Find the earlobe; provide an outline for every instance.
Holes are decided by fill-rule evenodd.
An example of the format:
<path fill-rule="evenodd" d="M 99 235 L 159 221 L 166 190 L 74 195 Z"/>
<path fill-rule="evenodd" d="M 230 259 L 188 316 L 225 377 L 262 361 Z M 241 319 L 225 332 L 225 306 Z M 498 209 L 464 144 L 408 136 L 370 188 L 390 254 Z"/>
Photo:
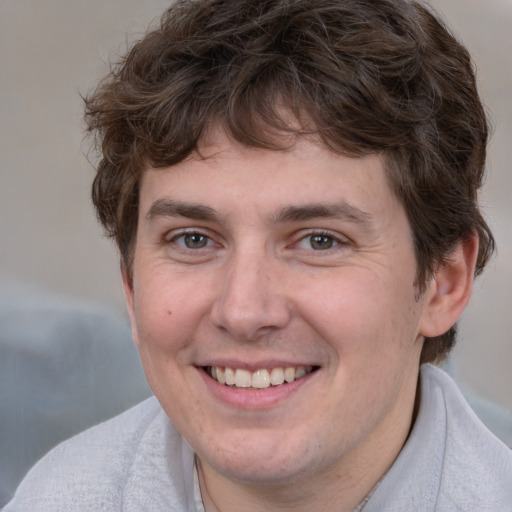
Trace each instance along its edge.
<path fill-rule="evenodd" d="M 479 243 L 477 235 L 473 234 L 459 243 L 443 264 L 439 266 L 427 288 L 423 313 L 420 323 L 419 333 L 425 337 L 435 337 L 444 334 L 456 323 L 468 303 L 471 296 Z"/>

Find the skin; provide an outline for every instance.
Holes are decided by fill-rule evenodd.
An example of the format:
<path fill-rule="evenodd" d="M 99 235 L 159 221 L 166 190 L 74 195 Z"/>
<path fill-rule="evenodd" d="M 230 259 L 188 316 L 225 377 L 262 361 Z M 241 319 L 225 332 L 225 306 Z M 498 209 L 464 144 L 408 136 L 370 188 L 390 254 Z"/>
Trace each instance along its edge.
<path fill-rule="evenodd" d="M 303 137 L 282 152 L 243 147 L 229 139 L 221 130 L 215 130 L 198 154 L 170 168 L 148 170 L 143 174 L 133 276 L 123 276 L 134 339 L 149 383 L 166 412 L 199 456 L 202 494 L 208 509 L 227 511 L 280 510 L 329 510 L 352 510 L 370 491 L 393 462 L 407 438 L 412 423 L 423 337 L 442 333 L 454 323 L 469 299 L 477 242 L 473 239 L 457 248 L 449 264 L 438 271 L 418 300 L 415 284 L 416 266 L 412 238 L 405 211 L 390 189 L 379 155 L 353 158 L 335 154 Z M 314 366 L 317 370 L 292 385 L 261 391 L 233 390 L 214 382 L 202 368 L 213 365 L 251 369 L 285 366 Z"/>

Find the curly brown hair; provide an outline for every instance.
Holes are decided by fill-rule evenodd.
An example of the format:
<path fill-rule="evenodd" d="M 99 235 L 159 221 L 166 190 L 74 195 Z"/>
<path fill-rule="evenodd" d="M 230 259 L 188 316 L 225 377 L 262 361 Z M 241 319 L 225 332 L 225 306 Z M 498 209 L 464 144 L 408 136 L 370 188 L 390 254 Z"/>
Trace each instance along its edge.
<path fill-rule="evenodd" d="M 279 133 L 315 136 L 330 150 L 353 156 L 378 153 L 383 155 L 390 184 L 406 210 L 414 238 L 419 294 L 424 290 L 428 280 L 460 241 L 476 232 L 480 242 L 476 273 L 480 273 L 494 250 L 494 239 L 477 205 L 477 191 L 482 186 L 488 131 L 486 116 L 477 91 L 472 63 L 468 53 L 430 9 L 416 1 L 402 0 L 176 0 L 163 15 L 159 26 L 142 37 L 85 100 L 87 129 L 96 134 L 101 156 L 93 186 L 92 196 L 99 220 L 118 245 L 125 270 L 131 276 L 138 215 L 138 197 L 141 174 L 149 167 L 173 166 L 197 150 L 203 134 L 214 123 L 221 125 L 238 143 L 275 150 L 281 149 Z M 455 326 L 442 336 L 426 339 L 420 361 L 440 361 L 455 344 Z M 297 122 L 290 123 L 290 111 Z"/>

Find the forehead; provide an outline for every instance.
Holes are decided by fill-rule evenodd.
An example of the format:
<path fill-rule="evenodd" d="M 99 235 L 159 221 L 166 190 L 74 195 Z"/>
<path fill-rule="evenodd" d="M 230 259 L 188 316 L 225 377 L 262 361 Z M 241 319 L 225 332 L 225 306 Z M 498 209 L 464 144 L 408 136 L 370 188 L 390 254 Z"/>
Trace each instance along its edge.
<path fill-rule="evenodd" d="M 230 209 L 257 209 L 289 219 L 289 214 L 283 215 L 283 208 L 293 209 L 294 205 L 316 205 L 317 211 L 327 204 L 331 212 L 339 204 L 349 205 L 356 216 L 361 218 L 372 215 L 393 214 L 398 206 L 395 198 L 389 186 L 381 154 L 358 157 L 349 157 L 329 150 L 316 141 L 305 137 L 279 141 L 282 149 L 273 150 L 250 147 L 238 143 L 221 130 L 211 130 L 202 142 L 198 150 L 183 161 L 170 167 L 145 170 L 142 177 L 140 198 L 141 216 L 154 215 L 162 199 L 203 205 L 220 212 Z"/>

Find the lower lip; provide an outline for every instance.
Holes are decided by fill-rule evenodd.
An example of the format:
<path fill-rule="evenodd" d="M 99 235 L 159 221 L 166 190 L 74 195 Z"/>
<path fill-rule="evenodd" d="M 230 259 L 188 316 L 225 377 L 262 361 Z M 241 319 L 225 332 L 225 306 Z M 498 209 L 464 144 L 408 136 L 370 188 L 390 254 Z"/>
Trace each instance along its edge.
<path fill-rule="evenodd" d="M 245 388 L 234 388 L 221 384 L 206 374 L 203 369 L 198 368 L 204 382 L 211 393 L 222 402 L 236 408 L 252 410 L 270 408 L 289 398 L 310 381 L 319 370 L 315 371 L 293 382 L 261 389 L 254 390 Z"/>

